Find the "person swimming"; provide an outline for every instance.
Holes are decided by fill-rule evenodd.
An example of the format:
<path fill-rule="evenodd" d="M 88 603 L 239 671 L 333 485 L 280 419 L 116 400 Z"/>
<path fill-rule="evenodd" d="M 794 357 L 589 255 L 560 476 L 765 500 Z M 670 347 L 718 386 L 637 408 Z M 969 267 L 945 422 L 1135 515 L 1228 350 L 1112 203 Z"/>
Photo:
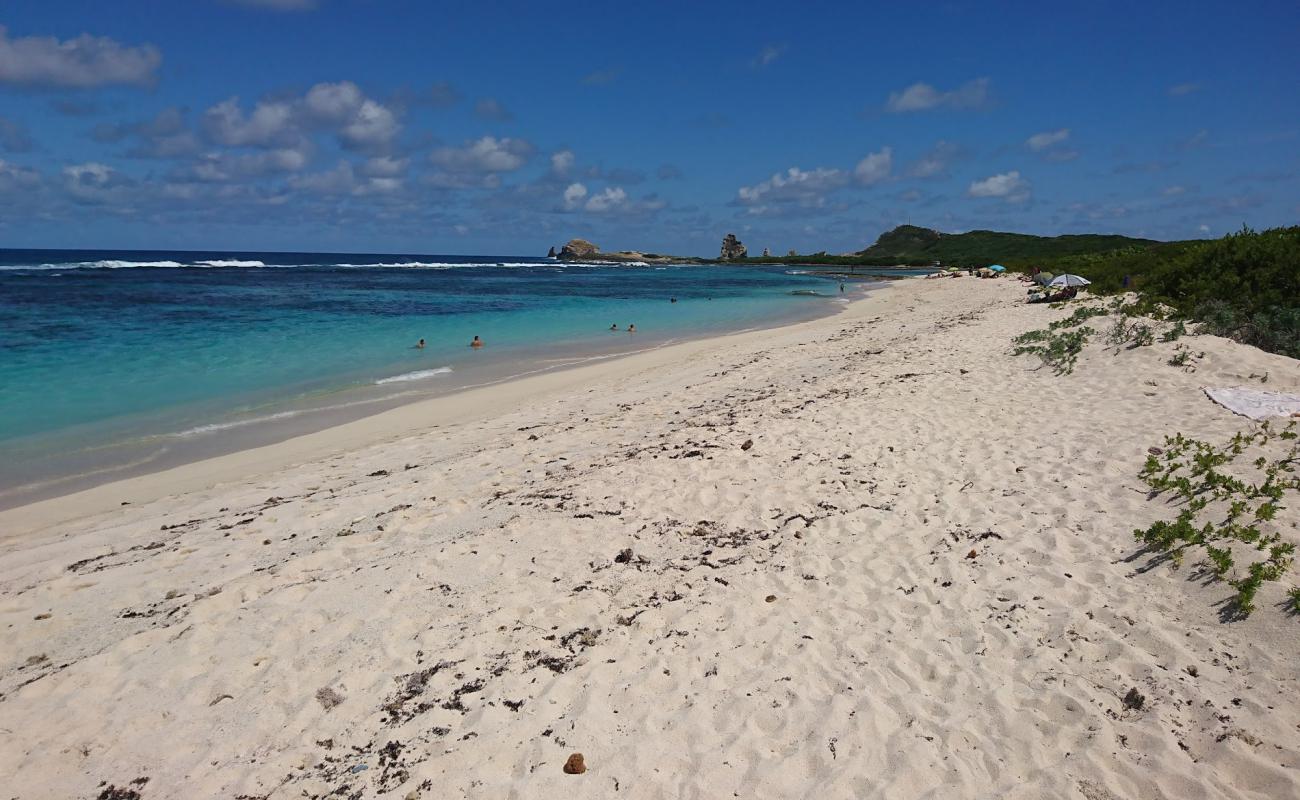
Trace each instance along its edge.
<path fill-rule="evenodd" d="M 475 348 L 480 348 L 484 346 L 484 344 L 479 336 L 475 335 L 470 343 L 470 347 Z"/>
<path fill-rule="evenodd" d="M 629 324 L 627 331 L 630 333 L 635 333 L 636 329 L 634 324 Z"/>
<path fill-rule="evenodd" d="M 673 297 L 671 298 L 670 299 L 670 303 L 676 304 L 675 303 L 677 302 L 677 298 Z"/>
<path fill-rule="evenodd" d="M 424 349 L 426 345 L 425 340 L 426 339 L 420 338 L 415 346 L 414 345 L 415 349 Z"/>
<path fill-rule="evenodd" d="M 618 331 L 618 327 L 617 324 L 612 324 L 609 329 L 611 332 L 614 331 Z"/>

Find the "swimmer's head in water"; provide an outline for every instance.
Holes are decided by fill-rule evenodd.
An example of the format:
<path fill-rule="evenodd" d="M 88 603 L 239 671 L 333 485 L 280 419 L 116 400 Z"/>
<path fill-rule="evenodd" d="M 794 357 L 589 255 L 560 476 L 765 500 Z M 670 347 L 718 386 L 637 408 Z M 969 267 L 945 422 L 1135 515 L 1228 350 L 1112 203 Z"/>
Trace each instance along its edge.
<path fill-rule="evenodd" d="M 480 337 L 476 335 L 470 344 L 471 347 L 482 347 L 483 343 L 480 338 Z"/>

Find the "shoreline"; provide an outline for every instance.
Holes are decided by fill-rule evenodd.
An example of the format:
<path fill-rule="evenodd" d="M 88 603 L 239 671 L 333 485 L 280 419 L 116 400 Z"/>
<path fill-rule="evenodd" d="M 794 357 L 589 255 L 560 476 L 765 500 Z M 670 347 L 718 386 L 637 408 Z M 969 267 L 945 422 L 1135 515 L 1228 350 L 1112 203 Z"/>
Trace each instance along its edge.
<path fill-rule="evenodd" d="M 8 512 L 74 495 L 98 488 L 244 452 L 274 446 L 406 407 L 466 392 L 503 386 L 514 381 L 651 352 L 680 344 L 807 322 L 841 313 L 834 296 L 827 294 L 824 308 L 796 310 L 794 305 L 780 321 L 734 330 L 694 329 L 682 335 L 646 331 L 644 343 L 630 350 L 600 342 L 572 354 L 534 352 L 463 372 L 459 369 L 445 384 L 440 376 L 431 383 L 398 383 L 405 375 L 376 382 L 275 400 L 269 395 L 258 404 L 265 409 L 260 416 L 216 418 L 175 433 L 151 433 L 96 445 L 92 450 L 117 449 L 123 453 L 110 462 L 87 464 L 75 471 L 58 470 L 54 475 L 0 490 L 0 529 Z M 881 284 L 844 299 L 852 301 L 887 285 L 884 280 L 863 282 Z M 67 439 L 73 434 L 57 432 L 45 435 L 51 440 Z M 381 385 L 390 387 L 391 394 L 379 394 Z M 336 398 L 325 405 L 318 405 L 319 398 Z M 76 453 L 62 456 L 71 463 Z"/>
<path fill-rule="evenodd" d="M 1 540 L 0 771 L 14 800 L 94 796 L 108 787 L 144 787 L 142 797 L 354 797 L 419 800 L 441 797 L 826 797 L 1176 797 L 1253 800 L 1300 794 L 1299 625 L 1284 611 L 1286 580 L 1265 585 L 1249 618 L 1223 621 L 1231 586 L 1143 549 L 1132 531 L 1179 513 L 1137 477 L 1150 448 L 1176 433 L 1219 444 L 1259 426 L 1209 401 L 1202 387 L 1268 383 L 1269 390 L 1300 393 L 1300 363 L 1209 335 L 1117 351 L 1094 340 L 1064 376 L 1011 352 L 1011 338 L 1070 316 L 1073 309 L 1026 304 L 1016 281 L 900 281 L 824 319 L 697 342 L 525 381 L 403 417 L 412 429 L 379 437 L 363 423 L 284 469 L 245 453 L 219 483 L 184 491 L 176 476 L 153 476 L 100 512 Z M 1269 528 L 1294 541 L 1300 510 L 1287 503 Z M 1177 348 L 1191 346 L 1196 372 L 1169 363 Z M 584 775 L 562 770 L 573 753 L 584 755 Z"/>
<path fill-rule="evenodd" d="M 0 505 L 0 540 L 125 505 L 151 501 L 166 495 L 194 491 L 253 474 L 261 474 L 418 433 L 426 423 L 434 427 L 457 424 L 517 408 L 526 398 L 580 388 L 585 383 L 663 365 L 727 343 L 729 339 L 811 324 L 839 316 L 854 303 L 864 301 L 871 295 L 865 292 L 810 318 L 680 340 L 672 339 L 627 353 L 599 354 L 578 363 L 541 366 L 529 371 L 392 404 L 371 412 L 249 446 L 126 475 L 79 488 L 40 494 L 43 485 L 72 482 L 87 476 L 75 475 L 48 481 L 31 493 L 39 496 L 15 505 Z M 888 283 L 882 281 L 870 292 L 886 290 Z M 15 495 L 27 487 L 11 490 Z"/>

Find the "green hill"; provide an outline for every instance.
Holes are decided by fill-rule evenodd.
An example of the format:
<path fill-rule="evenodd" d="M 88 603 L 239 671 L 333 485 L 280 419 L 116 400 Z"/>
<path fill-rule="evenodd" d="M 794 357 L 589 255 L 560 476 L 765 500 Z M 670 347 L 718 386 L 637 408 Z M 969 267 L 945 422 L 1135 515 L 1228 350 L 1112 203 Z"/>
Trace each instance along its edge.
<path fill-rule="evenodd" d="M 1116 235 L 1089 234 L 1048 237 L 983 230 L 979 230 L 958 234 L 946 234 L 919 226 L 903 225 L 881 235 L 876 243 L 856 255 L 874 262 L 893 259 L 897 263 L 910 263 L 934 261 L 963 266 L 980 266 L 1006 261 L 1022 262 L 1034 259 L 1047 259 L 1155 245 L 1157 241 Z"/>

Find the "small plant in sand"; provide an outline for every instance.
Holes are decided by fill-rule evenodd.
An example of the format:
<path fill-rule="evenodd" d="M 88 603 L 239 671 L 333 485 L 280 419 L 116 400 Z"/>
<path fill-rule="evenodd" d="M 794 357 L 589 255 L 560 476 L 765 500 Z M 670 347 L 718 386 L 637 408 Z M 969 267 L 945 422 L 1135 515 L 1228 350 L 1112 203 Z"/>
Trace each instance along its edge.
<path fill-rule="evenodd" d="M 1068 374 L 1072 372 L 1078 356 L 1090 335 L 1095 332 L 1092 328 L 1085 326 L 1080 328 L 1059 333 L 1054 333 L 1048 330 L 1034 330 L 1013 338 L 1013 355 L 1030 354 L 1038 355 L 1045 365 L 1051 366 L 1057 375 Z"/>
<path fill-rule="evenodd" d="M 1172 327 L 1160 336 L 1160 341 L 1165 342 L 1172 342 L 1176 341 L 1183 336 L 1189 334 L 1184 321 L 1178 319 Z"/>
<path fill-rule="evenodd" d="M 1144 322 L 1130 318 L 1126 315 L 1121 315 L 1107 333 L 1107 343 L 1117 347 L 1127 345 L 1127 349 L 1133 349 L 1154 344 L 1155 338 L 1153 329 Z"/>
<path fill-rule="evenodd" d="M 1293 614 L 1300 614 L 1300 585 L 1289 589 L 1287 594 L 1289 611 Z"/>
<path fill-rule="evenodd" d="M 1171 366 L 1179 367 L 1188 373 L 1196 371 L 1196 360 L 1204 357 L 1205 353 L 1201 352 L 1194 355 L 1190 349 L 1185 345 L 1179 345 L 1175 347 L 1174 353 L 1167 362 Z"/>
<path fill-rule="evenodd" d="M 1046 365 L 1051 366 L 1057 375 L 1072 373 L 1078 355 L 1089 338 L 1096 331 L 1082 324 L 1088 320 L 1111 313 L 1103 306 L 1084 306 L 1078 308 L 1069 316 L 1051 323 L 1046 330 L 1031 330 L 1013 339 L 1013 355 L 1030 354 L 1038 355 Z"/>
<path fill-rule="evenodd" d="M 1217 580 L 1226 580 L 1237 592 L 1233 599 L 1236 613 L 1245 617 L 1255 609 L 1254 600 L 1263 583 L 1282 579 L 1292 564 L 1296 544 L 1282 540 L 1277 516 L 1287 498 L 1300 492 L 1300 479 L 1294 472 L 1300 456 L 1294 420 L 1281 431 L 1274 431 L 1267 422 L 1252 432 L 1236 434 L 1223 448 L 1178 434 L 1165 439 L 1165 448 L 1153 448 L 1139 476 L 1152 488 L 1152 497 L 1168 492 L 1183 506 L 1174 521 L 1159 521 L 1144 529 L 1135 530 L 1135 537 L 1150 548 L 1168 555 L 1176 567 L 1181 564 L 1188 551 L 1203 550 L 1208 567 Z M 1236 462 L 1250 449 L 1257 455 L 1246 468 Z M 1247 563 L 1238 564 L 1237 558 L 1250 558 Z"/>

